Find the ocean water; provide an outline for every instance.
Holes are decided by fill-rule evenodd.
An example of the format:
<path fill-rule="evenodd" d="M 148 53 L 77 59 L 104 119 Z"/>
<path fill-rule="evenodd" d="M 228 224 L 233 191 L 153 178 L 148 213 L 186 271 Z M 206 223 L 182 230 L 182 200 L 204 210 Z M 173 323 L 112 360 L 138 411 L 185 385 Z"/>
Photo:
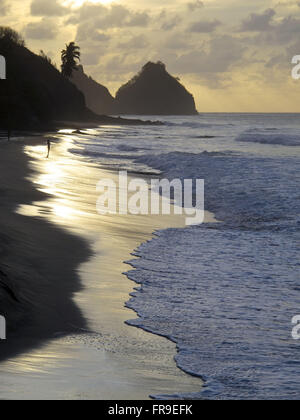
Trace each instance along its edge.
<path fill-rule="evenodd" d="M 179 229 L 169 229 L 157 232 L 155 238 L 134 250 L 127 276 L 137 284 L 127 305 L 138 313 L 137 319 L 128 320 L 128 324 L 165 337 L 177 343 L 176 363 L 186 372 L 204 379 L 205 385 L 201 393 L 175 396 L 202 399 L 300 399 L 300 342 L 292 338 L 292 318 L 300 313 L 299 210 L 300 116 L 291 114 L 202 114 L 194 117 L 166 117 L 164 126 L 142 127 L 103 127 L 82 132 L 69 151 L 84 159 L 111 169 L 150 174 L 154 172 L 170 179 L 200 178 L 205 180 L 205 209 L 214 213 L 219 222 Z"/>

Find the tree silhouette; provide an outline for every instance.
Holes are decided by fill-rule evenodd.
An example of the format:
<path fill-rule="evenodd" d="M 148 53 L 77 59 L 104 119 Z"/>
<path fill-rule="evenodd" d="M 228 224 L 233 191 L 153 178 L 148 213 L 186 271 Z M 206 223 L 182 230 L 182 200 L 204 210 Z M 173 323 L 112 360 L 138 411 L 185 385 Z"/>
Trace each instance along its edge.
<path fill-rule="evenodd" d="M 0 37 L 1 43 L 5 43 L 5 42 L 11 45 L 12 44 L 18 45 L 21 46 L 25 46 L 25 42 L 23 38 L 14 30 L 9 27 L 0 26 Z"/>
<path fill-rule="evenodd" d="M 12 28 L 0 26 L 0 53 L 4 55 L 4 56 L 8 56 L 12 49 L 16 47 L 23 47 L 25 46 L 25 42 L 23 38 L 15 31 Z"/>
<path fill-rule="evenodd" d="M 47 62 L 52 65 L 54 65 L 54 63 L 53 63 L 51 58 L 45 54 L 46 53 L 42 50 L 40 50 L 39 56 L 45 60 Z"/>
<path fill-rule="evenodd" d="M 78 46 L 73 42 L 70 43 L 66 45 L 66 49 L 62 50 L 61 54 L 62 64 L 61 68 L 62 70 L 62 74 L 66 77 L 70 78 L 72 76 L 73 70 L 76 70 L 77 62 L 77 60 L 80 61 L 80 47 Z"/>

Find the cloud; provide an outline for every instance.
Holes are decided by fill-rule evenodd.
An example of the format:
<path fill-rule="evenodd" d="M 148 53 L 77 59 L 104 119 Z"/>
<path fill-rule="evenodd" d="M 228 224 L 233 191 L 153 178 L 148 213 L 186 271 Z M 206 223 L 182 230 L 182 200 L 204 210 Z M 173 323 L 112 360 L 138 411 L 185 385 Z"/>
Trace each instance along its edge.
<path fill-rule="evenodd" d="M 228 72 L 237 62 L 242 60 L 246 49 L 245 45 L 243 45 L 242 41 L 229 35 L 225 35 L 221 36 L 218 36 L 205 43 L 201 49 L 194 51 L 190 51 L 178 57 L 175 62 L 174 66 L 177 72 L 186 73 L 193 73 L 197 74 L 206 73 L 209 78 L 214 76 L 217 73 L 221 73 Z"/>
<path fill-rule="evenodd" d="M 204 5 L 203 1 L 197 0 L 195 0 L 195 1 L 187 3 L 187 7 L 189 11 L 193 12 L 198 9 L 202 9 L 204 6 Z"/>
<path fill-rule="evenodd" d="M 270 8 L 266 10 L 261 14 L 252 13 L 248 18 L 243 21 L 240 30 L 242 32 L 256 32 L 267 31 L 271 29 L 272 29 L 272 25 L 273 19 L 276 14 L 275 10 L 274 10 Z"/>
<path fill-rule="evenodd" d="M 105 42 L 109 41 L 111 38 L 111 36 L 105 33 L 100 31 L 97 31 L 93 34 L 92 38 L 94 41 Z"/>
<path fill-rule="evenodd" d="M 284 54 L 278 54 L 280 55 L 276 55 L 268 59 L 269 60 L 265 63 L 265 67 L 268 68 L 272 68 L 283 65 L 282 64 L 282 63 L 287 62 Z"/>
<path fill-rule="evenodd" d="M 8 4 L 7 0 L 0 0 L 0 14 L 1 16 L 5 16 L 9 10 L 10 8 L 9 4 Z"/>
<path fill-rule="evenodd" d="M 145 12 L 137 12 L 135 13 L 131 12 L 128 17 L 127 22 L 125 19 L 124 26 L 131 26 L 140 27 L 147 26 L 150 20 L 150 16 Z"/>
<path fill-rule="evenodd" d="M 182 19 L 177 15 L 171 18 L 165 19 L 162 23 L 160 29 L 164 31 L 169 31 L 173 29 L 179 25 L 182 21 Z"/>
<path fill-rule="evenodd" d="M 129 75 L 133 75 L 136 71 L 140 70 L 145 63 L 145 58 L 136 56 L 136 54 L 129 54 L 125 53 L 123 54 L 114 54 L 110 56 L 101 64 L 99 69 L 102 73 L 106 74 L 107 80 L 115 80 L 119 81 L 123 77 L 123 82 L 127 82 Z"/>
<path fill-rule="evenodd" d="M 247 56 L 248 48 L 243 39 L 230 35 L 223 34 L 214 37 L 207 41 L 203 42 L 201 46 L 197 48 L 193 48 L 186 46 L 185 50 L 181 52 L 173 50 L 174 54 L 169 55 L 165 53 L 161 55 L 161 59 L 166 62 L 171 72 L 177 74 L 181 77 L 193 79 L 195 83 L 203 85 L 210 89 L 214 90 L 227 88 L 233 85 L 233 73 L 244 71 L 244 66 L 247 61 Z"/>
<path fill-rule="evenodd" d="M 183 49 L 186 50 L 190 49 L 190 45 L 189 40 L 186 36 L 186 33 L 181 33 L 177 32 L 179 33 L 172 33 L 172 35 L 168 37 L 167 38 L 165 42 L 164 41 L 163 46 L 169 50 L 179 51 Z"/>
<path fill-rule="evenodd" d="M 87 66 L 93 66 L 98 64 L 99 62 L 99 48 L 97 48 L 97 51 L 86 51 L 82 53 L 81 57 L 81 61 Z"/>
<path fill-rule="evenodd" d="M 149 44 L 147 38 L 143 35 L 137 35 L 139 36 L 134 36 L 127 41 L 122 43 L 119 43 L 118 46 L 119 48 L 127 50 L 132 50 L 143 49 L 147 47 L 148 47 Z"/>
<path fill-rule="evenodd" d="M 69 8 L 64 7 L 60 4 L 59 4 L 58 0 L 33 0 L 30 7 L 30 11 L 32 16 L 61 16 L 66 14 L 70 12 Z"/>
<path fill-rule="evenodd" d="M 289 43 L 290 41 L 298 39 L 300 35 L 300 19 L 295 17 L 289 16 L 280 21 L 280 22 L 274 29 L 274 42 L 276 42 L 282 44 Z"/>
<path fill-rule="evenodd" d="M 100 4 L 86 3 L 74 13 L 73 16 L 68 19 L 67 23 L 72 24 L 79 24 L 83 25 L 86 24 L 90 25 L 90 30 L 94 30 L 96 28 L 101 29 L 129 27 L 146 27 L 150 21 L 150 15 L 145 11 L 134 11 L 122 5 L 113 3 L 112 5 L 106 7 Z"/>
<path fill-rule="evenodd" d="M 300 36 L 300 18 L 292 16 L 289 16 L 279 19 L 267 28 L 269 30 L 261 31 L 254 39 L 253 43 L 254 41 L 257 45 L 261 45 L 262 48 L 267 45 L 279 47 L 283 45 L 288 45 L 292 42 L 296 42 Z"/>
<path fill-rule="evenodd" d="M 104 42 L 108 42 L 111 38 L 111 36 L 99 30 L 91 30 L 89 26 L 85 24 L 84 24 L 77 26 L 77 30 L 76 41 L 79 42 L 89 41 L 91 40 L 102 43 Z"/>
<path fill-rule="evenodd" d="M 28 39 L 37 40 L 51 40 L 56 38 L 58 31 L 58 29 L 56 23 L 51 19 L 47 18 L 43 18 L 42 20 L 38 22 L 34 22 L 30 23 L 25 27 L 24 31 L 25 35 Z"/>
<path fill-rule="evenodd" d="M 74 11 L 72 15 L 67 21 L 66 23 L 75 25 L 77 24 L 86 22 L 99 16 L 106 15 L 107 11 L 107 8 L 101 4 L 85 3 L 82 6 Z"/>
<path fill-rule="evenodd" d="M 153 19 L 154 21 L 158 23 L 158 25 L 159 29 L 165 31 L 169 31 L 180 25 L 181 21 L 184 19 L 177 14 L 171 13 L 165 9 L 159 13 L 159 14 L 157 18 Z"/>
<path fill-rule="evenodd" d="M 207 33 L 214 32 L 218 26 L 222 25 L 222 24 L 219 20 L 207 21 L 202 20 L 202 21 L 195 22 L 190 26 L 189 31 L 192 32 L 203 33 Z"/>

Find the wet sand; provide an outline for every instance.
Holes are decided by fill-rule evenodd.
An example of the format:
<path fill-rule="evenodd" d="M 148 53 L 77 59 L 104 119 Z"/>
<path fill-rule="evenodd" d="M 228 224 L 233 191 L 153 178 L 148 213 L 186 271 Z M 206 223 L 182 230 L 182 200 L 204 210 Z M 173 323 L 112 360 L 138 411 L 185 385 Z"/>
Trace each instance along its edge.
<path fill-rule="evenodd" d="M 95 188 L 98 181 L 104 178 L 116 178 L 117 174 L 107 171 L 78 159 L 68 153 L 68 147 L 73 146 L 75 136 L 65 134 L 52 148 L 49 161 L 45 159 L 46 148 L 44 141 L 27 145 L 25 158 L 22 144 L 1 144 L 1 158 L 6 165 L 1 165 L 5 182 L 2 196 L 1 223 L 7 227 L 1 230 L 1 243 L 7 244 L 1 250 L 1 266 L 10 266 L 9 279 L 15 275 L 16 267 L 26 275 L 22 284 L 30 285 L 22 291 L 26 304 L 16 321 L 24 319 L 24 327 L 16 330 L 15 337 L 0 345 L 0 351 L 6 358 L 0 365 L 0 399 L 147 399 L 150 395 L 198 392 L 202 385 L 201 380 L 187 375 L 177 368 L 174 361 L 175 345 L 164 338 L 153 335 L 124 324 L 129 319 L 136 318 L 136 314 L 124 305 L 135 285 L 122 274 L 131 268 L 122 262 L 132 258 L 130 254 L 140 243 L 150 239 L 154 230 L 169 227 L 184 226 L 184 219 L 179 216 L 100 216 L 96 211 L 97 194 Z M 37 288 L 38 304 L 32 307 L 34 285 L 38 284 L 41 276 L 47 288 Z M 41 314 L 46 307 L 48 314 L 33 320 L 37 314 Z M 30 322 L 26 323 L 24 316 L 30 308 Z M 17 208 L 18 215 L 12 212 L 18 202 L 21 206 Z M 24 348 L 25 335 L 28 342 Z M 30 158 L 30 171 L 27 165 Z"/>
<path fill-rule="evenodd" d="M 7 341 L 0 341 L 0 360 L 10 355 L 23 352 L 25 348 L 41 344 L 41 338 L 52 336 L 58 330 L 72 332 L 80 328 L 86 328 L 86 323 L 79 309 L 72 300 L 72 295 L 81 288 L 79 277 L 75 270 L 77 266 L 88 258 L 91 253 L 87 243 L 77 236 L 67 233 L 61 228 L 49 223 L 46 219 L 25 217 L 15 212 L 19 203 L 30 203 L 35 200 L 45 199 L 46 195 L 34 189 L 27 177 L 34 176 L 28 165 L 28 160 L 23 151 L 23 140 L 9 142 L 0 140 L 0 172 L 1 182 L 0 223 L 1 227 L 0 232 L 0 313 L 5 316 L 7 323 Z M 26 143 L 33 144 L 40 143 L 41 139 L 26 139 Z M 68 248 L 72 248 L 72 253 L 67 252 Z"/>

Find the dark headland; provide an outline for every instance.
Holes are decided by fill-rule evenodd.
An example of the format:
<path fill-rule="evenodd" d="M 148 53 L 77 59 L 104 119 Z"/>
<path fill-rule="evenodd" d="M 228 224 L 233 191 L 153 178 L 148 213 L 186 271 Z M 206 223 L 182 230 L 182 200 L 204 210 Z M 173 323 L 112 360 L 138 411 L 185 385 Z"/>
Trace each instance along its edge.
<path fill-rule="evenodd" d="M 105 115 L 98 115 L 87 107 L 84 95 L 72 82 L 59 71 L 45 55 L 37 55 L 26 48 L 24 40 L 15 32 L 8 28 L 0 28 L 0 54 L 6 58 L 6 80 L 0 80 L 0 130 L 50 130 L 73 124 L 82 126 L 115 125 L 137 125 L 154 124 L 150 121 L 116 118 Z"/>

